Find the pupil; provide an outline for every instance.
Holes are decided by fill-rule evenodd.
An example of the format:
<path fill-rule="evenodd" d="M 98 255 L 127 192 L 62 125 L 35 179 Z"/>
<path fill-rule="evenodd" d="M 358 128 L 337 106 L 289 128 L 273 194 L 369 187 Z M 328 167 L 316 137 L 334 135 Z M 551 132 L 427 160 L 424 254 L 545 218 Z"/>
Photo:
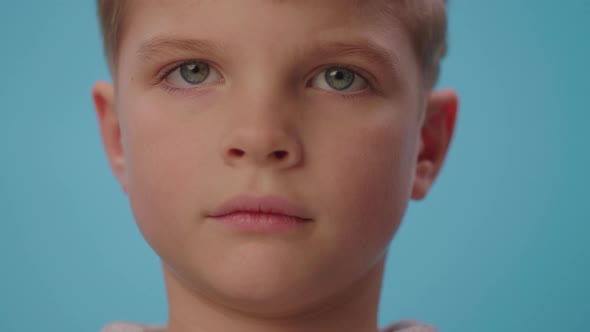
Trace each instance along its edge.
<path fill-rule="evenodd" d="M 336 78 L 334 79 L 340 80 L 344 79 L 344 73 L 341 71 L 337 71 L 334 76 Z"/>

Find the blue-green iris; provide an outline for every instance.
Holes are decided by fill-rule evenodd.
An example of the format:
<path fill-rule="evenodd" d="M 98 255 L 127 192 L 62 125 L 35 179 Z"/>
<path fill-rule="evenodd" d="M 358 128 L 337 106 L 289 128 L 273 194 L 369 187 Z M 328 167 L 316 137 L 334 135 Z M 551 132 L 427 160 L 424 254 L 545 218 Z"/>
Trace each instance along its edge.
<path fill-rule="evenodd" d="M 182 77 L 187 83 L 192 84 L 199 84 L 206 80 L 210 72 L 210 68 L 208 64 L 203 62 L 194 62 L 192 63 L 188 63 L 180 66 L 180 73 Z"/>
<path fill-rule="evenodd" d="M 326 81 L 330 87 L 338 91 L 345 90 L 351 87 L 355 80 L 355 73 L 347 69 L 338 67 L 334 67 L 328 69 L 325 74 Z"/>

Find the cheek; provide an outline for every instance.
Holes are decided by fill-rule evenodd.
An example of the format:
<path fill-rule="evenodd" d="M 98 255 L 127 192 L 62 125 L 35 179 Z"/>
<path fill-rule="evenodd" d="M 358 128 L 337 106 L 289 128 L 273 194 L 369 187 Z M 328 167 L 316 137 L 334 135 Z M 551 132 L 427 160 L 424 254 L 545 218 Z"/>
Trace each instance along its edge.
<path fill-rule="evenodd" d="M 197 214 L 197 204 L 207 200 L 206 196 L 201 188 L 205 179 L 203 175 L 210 174 L 211 164 L 205 156 L 211 156 L 210 127 L 198 125 L 204 122 L 196 116 L 180 118 L 175 114 L 166 113 L 167 108 L 154 101 L 135 105 L 127 105 L 125 109 L 127 119 L 124 138 L 128 193 L 131 207 L 138 226 L 148 242 L 159 251 L 165 250 L 166 243 L 159 243 L 162 238 L 169 243 L 188 235 L 192 225 L 201 216 Z"/>
<path fill-rule="evenodd" d="M 358 261 L 368 261 L 367 256 L 374 256 L 385 249 L 398 227 L 405 211 L 410 195 L 416 149 L 417 132 L 411 115 L 397 113 L 373 119 L 359 120 L 349 126 L 342 125 L 343 130 L 334 130 L 330 139 L 323 142 L 321 150 L 331 152 L 324 155 L 322 163 L 318 164 L 317 175 L 319 193 L 316 199 L 322 202 L 323 212 L 333 224 L 330 231 L 337 234 L 331 236 L 339 247 L 348 247 L 352 255 L 357 255 Z"/>

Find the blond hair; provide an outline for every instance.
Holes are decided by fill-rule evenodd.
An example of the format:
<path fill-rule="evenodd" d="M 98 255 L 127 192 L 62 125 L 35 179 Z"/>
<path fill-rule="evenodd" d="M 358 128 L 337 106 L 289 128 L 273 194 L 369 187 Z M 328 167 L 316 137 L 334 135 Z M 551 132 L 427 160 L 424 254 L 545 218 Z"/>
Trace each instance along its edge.
<path fill-rule="evenodd" d="M 380 9 L 389 17 L 395 17 L 403 23 L 410 35 L 416 55 L 425 75 L 426 85 L 431 88 L 436 82 L 439 72 L 440 62 L 446 53 L 447 47 L 446 37 L 447 31 L 446 1 L 440 0 L 382 0 Z M 116 55 L 119 51 L 121 30 L 127 1 L 121 0 L 97 0 L 99 18 L 102 34 L 105 54 L 112 74 L 116 69 Z M 358 0 L 357 5 L 362 8 L 364 0 Z"/>

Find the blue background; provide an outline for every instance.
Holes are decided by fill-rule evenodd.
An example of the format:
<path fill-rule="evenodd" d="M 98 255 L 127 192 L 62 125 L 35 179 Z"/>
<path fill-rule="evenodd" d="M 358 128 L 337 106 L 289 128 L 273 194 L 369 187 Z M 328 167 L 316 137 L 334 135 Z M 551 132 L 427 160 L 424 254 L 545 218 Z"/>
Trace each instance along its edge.
<path fill-rule="evenodd" d="M 443 331 L 588 331 L 590 308 L 590 213 L 588 208 L 590 121 L 588 104 L 590 44 L 589 39 L 590 1 L 452 0 L 450 10 L 450 52 L 444 62 L 440 86 L 454 86 L 463 98 L 455 140 L 441 177 L 426 201 L 412 204 L 392 247 L 383 291 L 380 324 L 411 316 L 434 323 Z M 96 331 L 113 319 L 160 323 L 166 320 L 165 294 L 158 260 L 137 231 L 125 197 L 111 174 L 102 148 L 89 92 L 94 80 L 107 78 L 93 1 L 1 1 L 0 12 L 0 166 L 0 331 Z"/>

